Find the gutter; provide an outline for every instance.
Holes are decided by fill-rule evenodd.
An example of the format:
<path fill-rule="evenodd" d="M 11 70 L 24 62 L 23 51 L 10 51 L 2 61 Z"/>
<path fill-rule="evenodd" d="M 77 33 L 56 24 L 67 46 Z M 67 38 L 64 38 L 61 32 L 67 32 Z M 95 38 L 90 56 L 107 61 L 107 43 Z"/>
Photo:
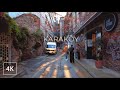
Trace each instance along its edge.
<path fill-rule="evenodd" d="M 77 33 L 81 32 L 83 28 L 84 28 L 94 20 L 104 12 L 97 12 L 94 14 L 87 20 L 86 21 L 80 28 L 77 32 L 74 33 L 75 36 Z"/>

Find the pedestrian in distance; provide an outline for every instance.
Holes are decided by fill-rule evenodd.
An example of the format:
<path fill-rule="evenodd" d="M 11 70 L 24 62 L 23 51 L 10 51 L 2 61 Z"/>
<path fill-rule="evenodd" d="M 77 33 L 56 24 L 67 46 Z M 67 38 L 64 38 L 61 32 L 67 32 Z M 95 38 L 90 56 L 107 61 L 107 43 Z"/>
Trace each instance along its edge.
<path fill-rule="evenodd" d="M 65 46 L 63 50 L 63 51 L 65 54 L 65 58 L 67 61 L 68 57 L 68 45 L 66 43 Z"/>
<path fill-rule="evenodd" d="M 69 47 L 70 57 L 70 62 L 73 63 L 74 63 L 74 48 L 72 44 L 70 48 Z"/>

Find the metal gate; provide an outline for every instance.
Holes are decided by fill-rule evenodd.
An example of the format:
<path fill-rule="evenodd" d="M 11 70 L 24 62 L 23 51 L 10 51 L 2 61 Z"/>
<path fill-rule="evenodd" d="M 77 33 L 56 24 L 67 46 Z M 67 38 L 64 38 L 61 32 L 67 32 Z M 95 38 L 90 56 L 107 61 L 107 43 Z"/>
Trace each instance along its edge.
<path fill-rule="evenodd" d="M 8 33 L 2 32 L 4 33 L 0 33 L 0 67 L 2 67 L 3 62 L 8 62 L 10 58 L 9 54 L 10 46 L 10 35 Z"/>

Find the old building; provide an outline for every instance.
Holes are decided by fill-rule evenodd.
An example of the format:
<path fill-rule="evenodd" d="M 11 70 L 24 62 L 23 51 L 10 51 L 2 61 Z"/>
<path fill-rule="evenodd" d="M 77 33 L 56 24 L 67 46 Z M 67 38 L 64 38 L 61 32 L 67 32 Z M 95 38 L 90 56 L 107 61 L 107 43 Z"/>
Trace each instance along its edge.
<path fill-rule="evenodd" d="M 41 55 L 44 53 L 44 37 L 46 34 L 46 38 L 48 36 L 52 36 L 55 34 L 53 33 L 55 28 L 53 28 L 57 25 L 53 22 L 55 21 L 53 15 L 54 17 L 54 13 L 52 11 L 51 13 L 47 12 L 42 12 L 26 13 L 25 15 L 25 13 L 14 18 L 14 20 L 8 16 L 4 16 L 4 12 L 0 12 L 0 63 L 2 66 L 2 62 L 9 62 L 7 61 L 17 62 L 23 60 L 24 60 Z M 12 28 L 14 33 L 14 31 L 16 32 L 14 29 L 17 27 L 12 24 L 15 24 L 18 26 L 19 26 L 20 30 L 23 29 L 25 29 L 22 31 L 18 31 L 17 29 L 17 33 L 23 33 L 20 35 L 24 35 L 19 37 L 20 38 L 24 37 L 24 39 L 22 40 L 18 40 L 18 36 L 17 38 L 16 34 L 12 33 L 12 36 L 10 32 L 9 34 L 10 28 Z M 27 28 L 28 32 L 31 35 L 26 36 L 25 32 L 28 33 L 25 31 Z M 44 34 L 39 34 L 40 32 L 37 33 L 38 30 L 42 30 L 42 31 Z M 10 22 L 11 24 L 9 26 L 9 20 Z M 59 26 L 58 24 L 58 26 L 57 29 Z"/>
<path fill-rule="evenodd" d="M 15 18 L 14 19 L 19 27 L 22 28 L 22 27 L 27 29 L 28 31 L 28 37 L 27 35 L 25 40 L 27 41 L 22 40 L 24 41 L 23 46 L 27 46 L 23 48 L 22 46 L 20 50 L 17 51 L 21 51 L 22 57 L 21 55 L 21 59 L 27 59 L 41 55 L 44 53 L 44 36 L 41 30 L 40 25 L 40 21 L 39 17 L 33 14 L 27 13 L 29 14 L 23 14 Z M 15 61 L 17 56 L 19 59 L 19 54 L 21 54 L 16 52 L 17 49 L 14 47 L 12 49 L 13 54 L 12 52 L 13 57 L 12 55 L 13 61 L 14 59 Z M 13 43 L 14 45 L 14 40 Z M 19 43 L 21 43 L 20 41 Z M 14 53 L 15 52 L 17 53 Z"/>
<path fill-rule="evenodd" d="M 70 19 L 69 18 L 68 11 L 66 15 L 64 18 L 65 18 L 64 21 L 64 31 L 65 35 L 68 35 L 69 33 L 69 29 L 70 25 L 69 27 Z"/>
<path fill-rule="evenodd" d="M 40 26 L 40 27 L 44 34 L 44 43 L 46 48 L 46 44 L 48 39 L 46 38 L 53 37 L 54 36 L 55 26 L 55 22 L 54 24 L 55 18 L 54 20 L 55 13 L 53 12 L 30 12 L 33 14 L 39 17 L 40 19 L 40 23 L 41 21 Z"/>
<path fill-rule="evenodd" d="M 40 22 L 39 18 L 35 15 L 31 14 L 23 14 L 15 18 L 14 19 L 9 16 L 9 15 L 5 13 L 4 16 L 0 16 L 0 62 L 1 66 L 3 62 L 18 62 L 22 60 L 24 60 L 41 55 L 43 54 L 43 48 L 44 50 L 43 46 L 44 46 L 43 44 L 44 38 L 41 32 L 40 36 L 41 35 L 42 36 L 37 37 L 35 36 L 37 31 L 40 30 Z M 20 33 L 19 34 L 19 35 L 16 34 Z M 31 34 L 35 33 L 34 34 L 34 35 Z M 22 30 L 24 31 L 21 31 Z"/>
<path fill-rule="evenodd" d="M 40 26 L 40 27 L 44 34 L 44 37 L 51 36 L 53 36 L 53 33 L 52 33 L 54 30 L 53 26 L 54 22 L 53 18 L 51 13 L 53 12 L 49 13 L 51 12 L 30 12 L 33 14 L 39 17 L 40 19 L 40 23 L 41 21 Z"/>
<path fill-rule="evenodd" d="M 27 27 L 30 33 L 36 32 L 39 28 L 40 30 L 40 21 L 38 17 L 36 15 L 32 14 L 23 14 L 19 16 L 15 18 L 14 18 L 17 23 L 20 27 Z"/>
<path fill-rule="evenodd" d="M 73 34 L 78 38 L 79 38 L 78 42 L 80 46 L 81 55 L 80 53 L 81 60 L 83 58 L 92 59 L 96 60 L 97 55 L 97 51 L 100 50 L 102 52 L 101 55 L 103 61 L 103 65 L 108 68 L 110 68 L 117 71 L 120 71 L 120 38 L 120 13 L 118 12 L 80 12 L 80 19 L 81 24 L 80 28 Z"/>
<path fill-rule="evenodd" d="M 63 37 L 64 35 L 64 17 L 60 17 L 59 23 L 60 25 L 60 37 Z"/>
<path fill-rule="evenodd" d="M 80 25 L 79 12 L 67 12 L 67 13 L 64 20 L 64 29 L 65 35 L 73 35 L 73 37 L 74 37 L 73 33 L 77 31 Z M 72 42 L 68 42 L 69 46 L 71 45 L 75 45 L 75 40 Z"/>

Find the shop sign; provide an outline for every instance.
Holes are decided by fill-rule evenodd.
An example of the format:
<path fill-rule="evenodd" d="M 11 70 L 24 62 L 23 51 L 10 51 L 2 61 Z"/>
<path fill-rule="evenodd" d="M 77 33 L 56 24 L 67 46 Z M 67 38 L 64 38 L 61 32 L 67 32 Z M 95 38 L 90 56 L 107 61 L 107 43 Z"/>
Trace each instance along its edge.
<path fill-rule="evenodd" d="M 106 16 L 104 22 L 104 26 L 106 31 L 112 31 L 116 25 L 117 21 L 116 15 L 112 13 L 110 13 L 110 14 Z"/>

